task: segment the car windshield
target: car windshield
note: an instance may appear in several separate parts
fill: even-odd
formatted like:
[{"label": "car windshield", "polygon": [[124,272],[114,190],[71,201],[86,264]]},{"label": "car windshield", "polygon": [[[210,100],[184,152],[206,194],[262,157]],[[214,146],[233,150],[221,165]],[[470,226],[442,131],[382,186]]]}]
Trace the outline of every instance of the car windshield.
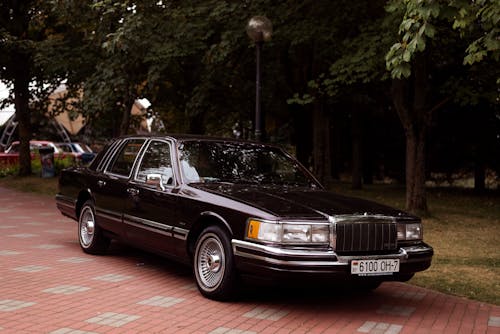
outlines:
[{"label": "car windshield", "polygon": [[317,186],[316,181],[301,168],[297,162],[284,153],[281,149],[263,145],[244,143],[234,143],[210,141],[206,142],[198,141],[186,141],[179,146],[181,167],[187,183],[225,182],[230,183],[265,184],[273,184],[303,186]]}]

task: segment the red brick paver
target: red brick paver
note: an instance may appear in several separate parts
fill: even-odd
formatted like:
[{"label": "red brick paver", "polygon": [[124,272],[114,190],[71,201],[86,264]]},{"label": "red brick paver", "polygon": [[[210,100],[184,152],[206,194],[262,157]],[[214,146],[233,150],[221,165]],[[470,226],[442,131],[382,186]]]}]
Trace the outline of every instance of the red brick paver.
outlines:
[{"label": "red brick paver", "polygon": [[78,245],[76,223],[60,215],[52,198],[28,194],[0,188],[0,333],[80,333],[210,333],[214,334],[293,333],[480,333],[500,333],[500,307],[455,297],[401,283],[385,283],[373,293],[365,294],[337,291],[331,288],[311,287],[307,285],[278,289],[256,285],[246,291],[238,301],[223,303],[205,299],[196,290],[190,269],[168,260],[115,243],[107,256],[92,256],[83,253]]}]

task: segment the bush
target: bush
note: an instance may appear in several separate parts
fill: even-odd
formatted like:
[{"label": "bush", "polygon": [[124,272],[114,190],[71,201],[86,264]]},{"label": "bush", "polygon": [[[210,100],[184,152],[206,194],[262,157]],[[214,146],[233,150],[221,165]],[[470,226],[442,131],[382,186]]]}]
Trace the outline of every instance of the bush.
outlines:
[{"label": "bush", "polygon": [[[55,175],[59,175],[60,171],[68,167],[75,165],[75,160],[70,156],[60,159],[58,158],[54,159],[54,165]],[[19,171],[19,166],[18,162],[14,164],[11,164],[0,162],[0,177],[3,177],[11,175],[17,175]],[[31,161],[32,175],[41,175],[42,168],[40,159],[39,155],[35,155]]]},{"label": "bush", "polygon": [[0,177],[4,177],[10,175],[14,175],[18,173],[19,167],[18,169],[18,164],[10,164],[2,162],[0,162]]}]

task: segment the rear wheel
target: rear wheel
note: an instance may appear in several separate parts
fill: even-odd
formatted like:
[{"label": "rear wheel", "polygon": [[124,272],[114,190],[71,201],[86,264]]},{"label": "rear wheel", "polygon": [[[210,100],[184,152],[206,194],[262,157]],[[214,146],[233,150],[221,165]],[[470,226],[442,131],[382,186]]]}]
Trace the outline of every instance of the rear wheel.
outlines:
[{"label": "rear wheel", "polygon": [[107,249],[110,243],[110,239],[104,236],[101,229],[97,224],[95,218],[95,211],[93,205],[91,201],[86,201],[81,210],[79,218],[78,225],[79,242],[81,247],[84,252],[91,254],[99,254],[104,253]]},{"label": "rear wheel", "polygon": [[211,226],[202,231],[196,242],[194,257],[194,271],[198,288],[201,293],[206,297],[218,300],[227,300],[234,297],[236,278],[233,255],[229,238],[226,232],[221,228],[217,226]]}]

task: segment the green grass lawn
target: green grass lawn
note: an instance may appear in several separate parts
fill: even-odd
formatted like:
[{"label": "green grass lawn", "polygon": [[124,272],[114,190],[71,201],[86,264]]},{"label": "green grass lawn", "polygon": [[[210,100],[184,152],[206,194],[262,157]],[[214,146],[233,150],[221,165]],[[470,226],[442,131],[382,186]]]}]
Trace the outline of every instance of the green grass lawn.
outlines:
[{"label": "green grass lawn", "polygon": [[[409,283],[455,295],[490,303],[500,305],[500,193],[475,194],[467,191],[452,189],[428,189],[428,201],[430,212],[430,216],[423,219],[425,240],[434,247],[435,254],[431,268],[424,272],[417,274]],[[391,185],[375,185],[365,186],[363,190],[351,190],[349,184],[341,183],[332,184],[332,190],[343,194],[372,200],[399,208],[404,208],[405,192],[403,187]],[[0,178],[0,186],[37,193],[46,196],[54,196],[57,191],[57,178],[43,179],[39,177],[22,178],[9,176]]]}]

